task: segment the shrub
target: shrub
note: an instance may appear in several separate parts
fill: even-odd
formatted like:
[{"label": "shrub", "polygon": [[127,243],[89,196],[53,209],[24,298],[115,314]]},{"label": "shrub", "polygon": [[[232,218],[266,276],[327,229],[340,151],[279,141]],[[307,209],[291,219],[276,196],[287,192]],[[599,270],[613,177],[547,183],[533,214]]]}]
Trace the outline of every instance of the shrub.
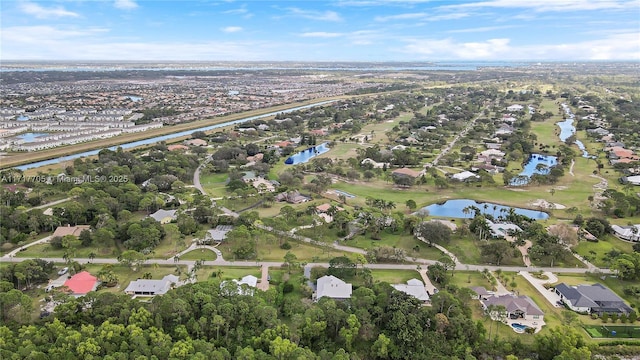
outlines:
[{"label": "shrub", "polygon": [[291,244],[287,242],[284,242],[280,247],[281,249],[288,250],[292,248]]},{"label": "shrub", "polygon": [[286,282],[283,286],[283,294],[285,294],[293,292],[294,288],[293,284]]},{"label": "shrub", "polygon": [[592,313],[591,316],[592,319],[596,319],[598,318],[598,314],[596,313]]}]

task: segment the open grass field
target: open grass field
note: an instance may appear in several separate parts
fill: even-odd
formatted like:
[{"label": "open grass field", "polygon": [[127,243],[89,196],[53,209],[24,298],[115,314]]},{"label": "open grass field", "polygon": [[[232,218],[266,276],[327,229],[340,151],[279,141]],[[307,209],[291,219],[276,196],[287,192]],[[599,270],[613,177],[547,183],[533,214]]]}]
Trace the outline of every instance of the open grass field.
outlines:
[{"label": "open grass field", "polygon": [[[357,235],[352,239],[344,241],[344,245],[361,248],[367,250],[375,247],[386,246],[405,249],[408,256],[412,257],[437,260],[445,255],[435,247],[430,247],[426,244],[416,239],[411,235],[407,234],[390,234],[382,231],[380,240],[371,240],[368,235]],[[414,248],[419,250],[415,252]]]},{"label": "open grass field", "polygon": [[261,274],[261,270],[259,266],[254,267],[226,266],[222,267],[214,266],[204,266],[196,272],[196,276],[199,281],[205,281],[211,278],[218,278],[218,276],[222,280],[240,279],[245,276],[250,275],[257,276],[260,280]]},{"label": "open grass field", "polygon": [[[471,264],[488,264],[488,259],[483,258],[481,255],[481,246],[488,242],[483,242],[471,237],[466,237],[462,238],[456,235],[454,235],[449,245],[444,246],[455,255],[462,263]],[[518,251],[517,256],[506,257],[502,261],[500,265],[509,266],[522,266],[524,265],[521,254]]]},{"label": "open grass field", "polygon": [[491,290],[491,283],[483,276],[481,272],[477,271],[455,271],[451,279],[451,284],[457,286],[461,288],[469,288],[479,286],[485,287],[486,289]]},{"label": "open grass field", "polygon": [[[349,253],[338,251],[330,247],[322,248],[290,239],[286,239],[293,248],[287,250],[279,248],[279,242],[273,237],[271,238],[262,238],[256,239],[257,243],[257,261],[284,261],[284,255],[289,251],[296,255],[298,261],[315,262],[328,262],[331,258],[344,255],[349,256]],[[222,243],[219,248],[223,255],[224,259],[229,260],[235,260],[232,244],[228,243]]]},{"label": "open grass field", "polygon": [[610,261],[606,256],[606,254],[613,250],[624,253],[629,253],[633,252],[632,243],[621,240],[612,235],[605,235],[598,242],[582,241],[572,249],[573,251],[582,256],[590,260],[596,267],[607,267],[610,265]]}]

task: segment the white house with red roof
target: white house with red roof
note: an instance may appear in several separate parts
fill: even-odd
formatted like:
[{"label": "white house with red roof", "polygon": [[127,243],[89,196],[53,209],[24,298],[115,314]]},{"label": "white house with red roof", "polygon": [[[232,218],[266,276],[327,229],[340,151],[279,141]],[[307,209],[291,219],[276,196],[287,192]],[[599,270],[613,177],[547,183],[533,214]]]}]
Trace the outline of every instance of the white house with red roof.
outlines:
[{"label": "white house with red roof", "polygon": [[97,278],[86,271],[82,271],[68,279],[63,286],[69,289],[70,294],[73,296],[78,297],[86,295],[88,292],[95,291],[100,283]]}]

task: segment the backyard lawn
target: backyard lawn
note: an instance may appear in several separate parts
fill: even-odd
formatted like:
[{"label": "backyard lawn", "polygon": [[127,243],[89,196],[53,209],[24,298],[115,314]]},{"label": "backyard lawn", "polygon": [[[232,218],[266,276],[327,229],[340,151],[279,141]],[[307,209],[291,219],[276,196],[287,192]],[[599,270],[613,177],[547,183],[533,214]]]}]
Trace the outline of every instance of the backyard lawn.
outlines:
[{"label": "backyard lawn", "polygon": [[598,325],[585,325],[584,328],[587,332],[592,338],[640,338],[640,326],[636,326],[632,325],[628,326]]},{"label": "backyard lawn", "polygon": [[212,261],[217,259],[217,255],[211,250],[204,248],[202,249],[195,249],[180,256],[180,260],[201,260]]},{"label": "backyard lawn", "polygon": [[610,259],[607,258],[606,254],[613,250],[624,253],[633,253],[632,243],[623,241],[612,235],[605,235],[598,242],[582,241],[572,249],[573,251],[591,261],[595,266],[605,268],[610,266]]}]

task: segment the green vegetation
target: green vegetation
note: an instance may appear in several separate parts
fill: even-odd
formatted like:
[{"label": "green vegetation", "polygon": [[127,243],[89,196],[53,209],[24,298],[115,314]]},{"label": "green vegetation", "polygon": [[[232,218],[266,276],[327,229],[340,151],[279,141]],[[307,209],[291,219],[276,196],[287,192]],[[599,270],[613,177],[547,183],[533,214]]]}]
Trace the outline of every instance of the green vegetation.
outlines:
[{"label": "green vegetation", "polygon": [[592,338],[640,338],[640,327],[636,326],[623,326],[601,325],[602,326],[594,325],[585,325],[584,328],[587,332]]}]

